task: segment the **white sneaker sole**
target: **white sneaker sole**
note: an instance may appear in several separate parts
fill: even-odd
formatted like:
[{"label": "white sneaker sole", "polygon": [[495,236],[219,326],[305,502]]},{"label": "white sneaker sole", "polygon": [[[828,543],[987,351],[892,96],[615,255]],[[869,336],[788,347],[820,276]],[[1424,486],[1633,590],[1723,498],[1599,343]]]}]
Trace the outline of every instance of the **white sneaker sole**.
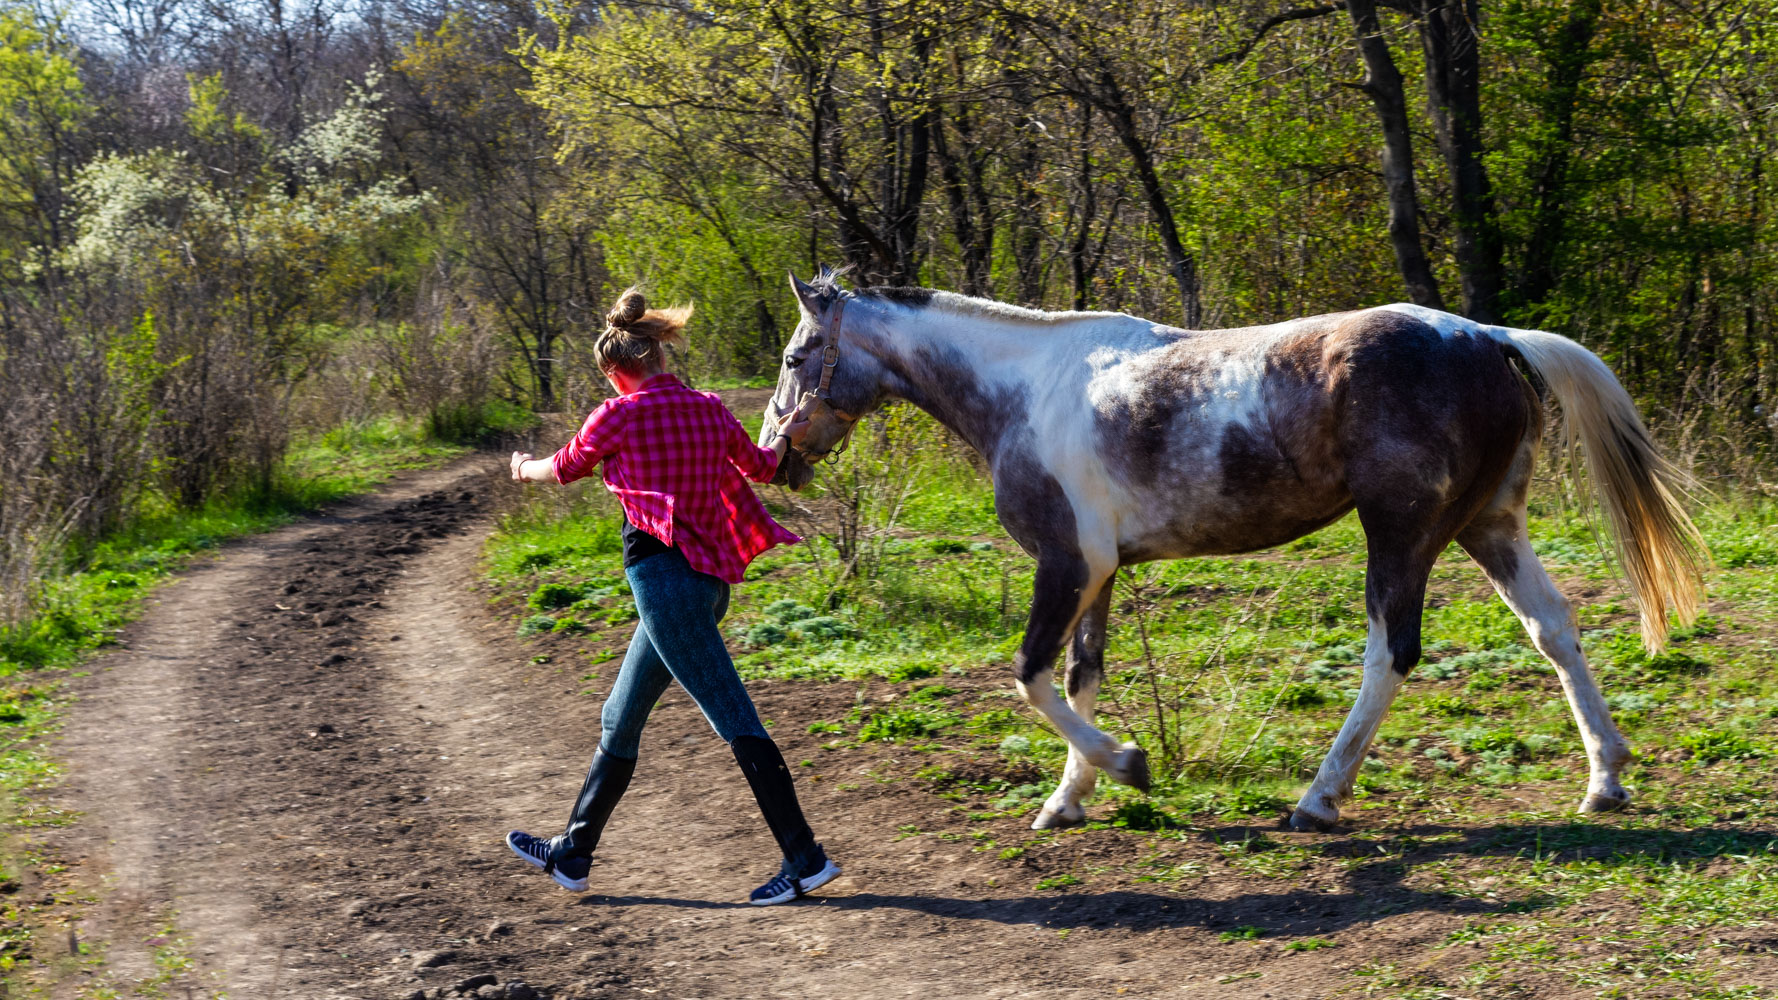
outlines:
[{"label": "white sneaker sole", "polygon": [[[588,880],[584,878],[576,880],[569,878],[558,870],[547,872],[557,884],[570,891],[583,892],[588,889]],[[521,850],[513,843],[511,833],[506,839],[507,846],[518,857],[536,868],[546,868],[545,864],[529,854]]]},{"label": "white sneaker sole", "polygon": [[842,874],[842,869],[829,858],[823,869],[812,876],[799,880],[802,892],[792,891],[771,897],[749,900],[750,904],[756,906],[769,906],[791,901],[809,893],[829,883]]}]

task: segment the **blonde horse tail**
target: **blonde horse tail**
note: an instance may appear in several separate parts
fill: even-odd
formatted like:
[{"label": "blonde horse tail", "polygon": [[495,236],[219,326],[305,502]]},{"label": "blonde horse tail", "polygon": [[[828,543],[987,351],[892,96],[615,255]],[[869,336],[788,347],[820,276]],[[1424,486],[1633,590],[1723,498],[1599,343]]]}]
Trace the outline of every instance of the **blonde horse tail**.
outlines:
[{"label": "blonde horse tail", "polygon": [[1686,626],[1698,617],[1709,555],[1702,537],[1680,501],[1692,478],[1659,453],[1627,392],[1600,358],[1570,339],[1555,334],[1495,327],[1491,330],[1511,345],[1546,384],[1564,412],[1563,444],[1573,468],[1577,450],[1583,453],[1592,498],[1607,514],[1614,551],[1640,611],[1642,642],[1651,653],[1666,646],[1668,612]]}]

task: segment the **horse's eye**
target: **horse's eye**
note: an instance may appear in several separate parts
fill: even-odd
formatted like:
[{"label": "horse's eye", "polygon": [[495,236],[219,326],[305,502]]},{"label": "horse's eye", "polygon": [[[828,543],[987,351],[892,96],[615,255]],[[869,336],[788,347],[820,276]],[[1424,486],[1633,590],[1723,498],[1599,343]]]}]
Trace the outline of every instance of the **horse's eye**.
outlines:
[{"label": "horse's eye", "polygon": [[799,359],[787,354],[784,358],[784,366],[788,369],[795,369],[799,363]]}]

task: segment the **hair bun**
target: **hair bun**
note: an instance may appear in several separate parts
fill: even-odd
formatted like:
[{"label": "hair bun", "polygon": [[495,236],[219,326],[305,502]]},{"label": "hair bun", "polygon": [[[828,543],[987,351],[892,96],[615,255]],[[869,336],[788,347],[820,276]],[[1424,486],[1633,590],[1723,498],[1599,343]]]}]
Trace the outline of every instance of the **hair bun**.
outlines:
[{"label": "hair bun", "polygon": [[612,327],[622,329],[635,324],[642,319],[647,310],[646,298],[638,287],[632,286],[624,291],[606,316],[607,324]]}]

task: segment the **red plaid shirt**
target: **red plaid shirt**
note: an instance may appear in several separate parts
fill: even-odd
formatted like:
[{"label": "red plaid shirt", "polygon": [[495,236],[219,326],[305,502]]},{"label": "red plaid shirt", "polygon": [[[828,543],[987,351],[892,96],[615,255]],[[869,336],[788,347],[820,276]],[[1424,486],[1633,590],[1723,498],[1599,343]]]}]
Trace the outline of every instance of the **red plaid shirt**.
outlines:
[{"label": "red plaid shirt", "polygon": [[774,450],[758,447],[716,394],[693,391],[669,373],[648,378],[637,392],[606,400],[592,412],[575,438],[552,457],[555,479],[564,484],[588,476],[602,462],[605,487],[617,496],[630,523],[670,546],[677,546],[694,569],[734,584],[740,582],[750,560],[777,544],[800,542],[800,538],[773,521],[742,476],[764,483],[772,477],[780,460]]}]

